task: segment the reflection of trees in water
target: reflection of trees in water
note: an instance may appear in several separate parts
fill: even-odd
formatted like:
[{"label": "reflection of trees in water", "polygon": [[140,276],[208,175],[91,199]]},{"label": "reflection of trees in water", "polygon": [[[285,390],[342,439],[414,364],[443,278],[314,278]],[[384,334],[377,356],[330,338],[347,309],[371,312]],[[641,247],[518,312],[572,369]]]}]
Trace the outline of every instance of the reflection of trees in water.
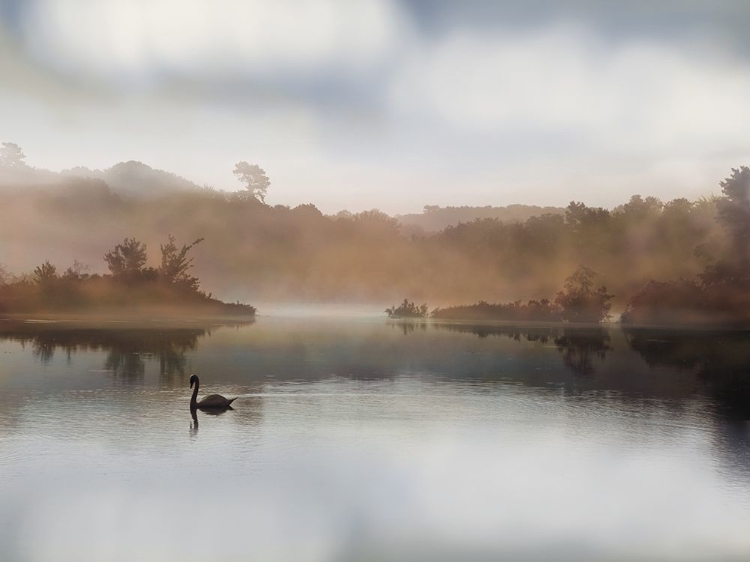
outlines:
[{"label": "reflection of trees in water", "polygon": [[518,341],[525,339],[528,341],[546,343],[555,337],[561,331],[557,328],[552,327],[512,326],[498,325],[434,323],[433,325],[439,329],[443,329],[455,332],[473,334],[482,339],[492,336],[503,336]]},{"label": "reflection of trees in water", "polygon": [[651,366],[668,366],[684,370],[695,370],[698,378],[708,393],[714,398],[724,414],[733,419],[750,420],[750,332],[727,331],[721,332],[689,331],[675,332],[641,329],[629,329],[625,331],[629,345]]},{"label": "reflection of trees in water", "polygon": [[581,375],[590,375],[595,374],[594,359],[602,361],[606,358],[607,352],[611,350],[609,333],[604,329],[598,328],[574,330],[565,329],[560,337],[555,338],[555,343],[562,355],[564,363],[568,368]]},{"label": "reflection of trees in water", "polygon": [[105,361],[105,368],[112,371],[115,376],[128,379],[139,379],[145,375],[146,360],[159,359],[160,376],[167,381],[172,381],[175,375],[183,377],[185,373],[186,359],[186,352],[196,350],[198,338],[205,335],[206,331],[202,329],[183,329],[181,330],[157,331],[150,330],[129,332],[118,334],[110,343],[107,357]]},{"label": "reflection of trees in water", "polygon": [[423,332],[425,332],[427,327],[427,323],[423,320],[415,319],[402,319],[404,320],[392,321],[388,322],[392,329],[396,329],[397,327],[402,331],[404,335],[415,332],[418,329]]},{"label": "reflection of trees in water", "polygon": [[667,366],[680,370],[694,372],[699,386],[695,391],[712,397],[717,415],[706,421],[714,424],[713,442],[715,454],[727,464],[733,472],[740,474],[750,484],[750,332],[715,332],[695,331],[671,332],[641,329],[628,329],[625,333],[630,346],[652,367]]},{"label": "reflection of trees in water", "polygon": [[490,336],[502,336],[518,341],[524,340],[537,343],[546,344],[552,341],[561,353],[565,365],[575,373],[583,375],[592,375],[595,371],[594,360],[603,361],[610,350],[610,336],[607,330],[603,328],[570,328],[552,327],[456,324],[433,324],[439,329],[444,329],[457,332],[474,334],[481,338],[486,338]]},{"label": "reflection of trees in water", "polygon": [[142,379],[145,374],[145,363],[140,355],[137,351],[129,351],[122,349],[111,349],[108,354],[104,364],[104,368],[112,372],[117,378],[138,379]]},{"label": "reflection of trees in water", "polygon": [[206,328],[124,328],[120,329],[106,328],[68,328],[56,326],[18,323],[13,326],[6,326],[0,333],[0,339],[7,339],[20,342],[22,346],[30,345],[34,356],[46,365],[51,362],[57,349],[67,354],[69,361],[72,354],[81,351],[107,351],[107,356],[103,365],[117,377],[126,380],[135,380],[142,379],[145,373],[147,360],[159,360],[159,372],[163,379],[170,380],[176,375],[181,377],[185,374],[187,352],[195,350],[199,338],[209,333]]},{"label": "reflection of trees in water", "polygon": [[[44,364],[48,364],[52,359],[54,355],[56,345],[55,342],[47,339],[37,339],[32,341],[32,353],[34,357],[38,359]],[[70,355],[71,349],[66,349],[68,355]],[[22,339],[22,346],[26,343]]]}]

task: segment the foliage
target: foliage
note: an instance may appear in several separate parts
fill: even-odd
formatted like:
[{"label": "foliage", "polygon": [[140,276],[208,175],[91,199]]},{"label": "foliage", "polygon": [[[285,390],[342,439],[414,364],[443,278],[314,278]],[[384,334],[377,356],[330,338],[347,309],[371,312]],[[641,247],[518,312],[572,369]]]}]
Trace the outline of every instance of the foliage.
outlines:
[{"label": "foliage", "polygon": [[[127,163],[88,177],[55,173],[31,168],[0,173],[3,212],[0,221],[1,258],[16,271],[30,271],[36,263],[27,262],[27,256],[53,250],[60,264],[77,259],[93,264],[91,277],[106,270],[100,258],[124,232],[131,232],[145,247],[158,248],[169,232],[179,240],[192,241],[204,236],[212,243],[192,247],[185,259],[195,256],[195,267],[185,272],[220,294],[246,295],[267,300],[381,302],[395,294],[415,296],[418,300],[445,305],[453,303],[509,303],[495,309],[476,308],[473,312],[506,317],[554,317],[562,305],[554,298],[570,272],[582,263],[602,275],[591,290],[606,284],[611,313],[619,311],[652,280],[669,283],[688,279],[710,294],[706,301],[745,316],[742,286],[750,278],[744,257],[748,252],[747,168],[737,168],[722,184],[721,196],[689,201],[681,197],[668,202],[638,194],[613,209],[595,208],[574,200],[566,209],[519,209],[519,214],[499,214],[498,210],[452,209],[446,219],[455,224],[434,233],[407,226],[379,211],[325,215],[311,204],[294,207],[266,205],[249,191],[238,192],[182,187],[157,170],[147,170],[137,163]],[[159,280],[163,285],[165,276],[144,264],[130,285],[134,288]],[[423,216],[441,218],[445,208],[429,207]],[[148,184],[148,188],[128,191],[120,187],[134,182]],[[544,297],[552,301],[539,309]],[[160,183],[176,189],[159,189]],[[176,254],[183,246],[175,243]]]},{"label": "foliage", "polygon": [[46,261],[42,264],[34,269],[34,278],[37,283],[41,285],[48,284],[58,279],[57,270],[55,266]]},{"label": "foliage", "polygon": [[466,305],[435,309],[431,316],[436,319],[473,320],[493,320],[508,321],[579,322],[598,323],[608,318],[613,295],[608,294],[605,287],[594,288],[597,275],[593,270],[581,265],[566,281],[564,290],[559,292],[553,303],[547,299],[531,300],[524,304],[519,301],[503,304],[492,304],[482,301],[473,305]]},{"label": "foliage", "polygon": [[707,250],[705,244],[697,247],[696,251],[706,256],[709,262],[703,271],[693,279],[682,278],[676,281],[657,281],[653,279],[630,299],[621,319],[622,323],[645,325],[724,325],[743,326],[750,323],[750,169],[744,166],[733,170],[731,176],[720,183],[724,197],[716,201],[718,222],[728,235],[728,250],[714,255]]},{"label": "foliage", "polygon": [[473,305],[465,305],[442,308],[436,308],[430,316],[435,319],[448,320],[488,320],[524,322],[531,321],[557,322],[562,321],[562,312],[559,306],[546,299],[531,300],[524,304],[519,301],[503,304],[493,304],[482,301]]},{"label": "foliage", "polygon": [[27,167],[25,161],[26,156],[18,144],[7,142],[2,142],[0,150],[0,167],[5,168],[23,168]]},{"label": "foliage", "polygon": [[123,242],[116,245],[113,250],[104,255],[104,259],[108,266],[109,270],[115,279],[119,279],[127,281],[136,281],[144,275],[144,269],[147,259],[147,245],[133,238],[125,238]]},{"label": "foliage", "polygon": [[[219,292],[280,301],[287,299],[314,301],[350,299],[380,301],[394,294],[412,294],[427,302],[445,303],[541,300],[555,294],[569,273],[581,262],[601,273],[609,290],[617,296],[614,305],[624,308],[628,298],[651,279],[690,278],[704,271],[708,256],[718,259],[731,251],[724,231],[715,220],[716,201],[659,203],[648,215],[627,204],[613,211],[573,212],[570,217],[548,214],[512,224],[490,218],[460,224],[427,236],[405,230],[396,219],[376,210],[327,216],[311,205],[292,207],[265,205],[252,197],[207,189],[142,199],[120,196],[99,180],[68,179],[56,190],[24,190],[4,196],[0,233],[8,266],[16,269],[29,267],[20,256],[40,253],[66,239],[69,262],[75,257],[92,265],[92,272],[107,249],[104,240],[117,239],[121,232],[132,232],[149,248],[158,248],[168,232],[187,242],[205,236],[212,246],[201,244],[191,250],[198,263],[190,272]],[[29,235],[28,223],[44,225]]]},{"label": "foliage", "polygon": [[426,318],[428,315],[428,308],[426,304],[419,306],[415,305],[415,303],[406,299],[398,306],[394,306],[385,310],[385,313],[391,318]]},{"label": "foliage", "polygon": [[[627,324],[669,325],[675,323],[684,324],[696,320],[698,309],[705,309],[705,294],[703,288],[696,281],[682,279],[678,281],[664,282],[651,281],[635,295],[631,298],[625,311],[621,317],[621,322]],[[701,310],[702,317],[705,310]]]},{"label": "foliage", "polygon": [[738,169],[732,169],[732,175],[720,183],[725,197],[718,202],[718,219],[729,233],[733,246],[734,254],[727,257],[724,263],[718,267],[723,268],[726,276],[731,269],[733,278],[746,278],[750,276],[750,168],[743,166]]},{"label": "foliage", "polygon": [[588,267],[582,265],[566,280],[564,290],[558,293],[554,302],[560,307],[563,320],[570,322],[577,322],[597,323],[610,318],[611,301],[615,296],[608,293],[605,286],[594,288],[598,275]]},{"label": "foliage", "polygon": [[145,267],[147,258],[145,245],[134,238],[127,238],[106,254],[105,259],[110,266],[111,275],[87,274],[88,267],[77,260],[60,276],[56,267],[48,261],[35,268],[31,277],[23,277],[0,284],[0,311],[5,313],[96,312],[107,310],[132,312],[141,309],[169,314],[193,313],[220,316],[227,315],[255,316],[255,307],[240,303],[224,303],[198,289],[199,280],[187,273],[193,261],[187,258],[188,251],[203,240],[202,238],[178,249],[174,236],[169,236],[167,244],[162,245],[162,266],[159,270]]},{"label": "foliage", "polygon": [[563,214],[564,210],[558,207],[511,204],[507,206],[498,207],[488,206],[464,206],[458,207],[452,206],[442,207],[434,205],[425,205],[421,214],[404,214],[396,217],[403,226],[412,231],[417,232],[434,234],[450,226],[455,226],[461,223],[471,222],[477,219],[496,219],[506,223],[522,223],[531,218],[547,214]]},{"label": "foliage", "polygon": [[8,283],[12,280],[12,276],[9,272],[6,266],[1,263],[0,264],[0,285],[4,285]]},{"label": "foliage", "polygon": [[719,282],[714,281],[710,284],[693,280],[682,279],[675,281],[659,282],[653,280],[629,300],[627,307],[620,318],[623,323],[633,325],[660,325],[664,326],[685,325],[745,326],[750,324],[750,282],[734,280]]},{"label": "foliage", "polygon": [[264,170],[255,164],[249,164],[245,160],[237,163],[233,172],[241,182],[243,182],[251,196],[264,203],[268,188],[270,187],[270,180],[266,175]]},{"label": "foliage", "polygon": [[183,245],[181,249],[177,248],[175,236],[169,235],[167,244],[160,245],[161,253],[161,264],[158,271],[161,279],[165,282],[173,284],[180,284],[196,291],[199,283],[197,278],[189,275],[188,271],[192,266],[193,258],[188,259],[187,254],[192,248],[203,241],[204,239],[200,238],[188,245]]},{"label": "foliage", "polygon": [[89,277],[89,274],[85,272],[89,271],[90,267],[75,259],[72,265],[67,268],[63,276],[64,279],[77,280],[85,279]]}]

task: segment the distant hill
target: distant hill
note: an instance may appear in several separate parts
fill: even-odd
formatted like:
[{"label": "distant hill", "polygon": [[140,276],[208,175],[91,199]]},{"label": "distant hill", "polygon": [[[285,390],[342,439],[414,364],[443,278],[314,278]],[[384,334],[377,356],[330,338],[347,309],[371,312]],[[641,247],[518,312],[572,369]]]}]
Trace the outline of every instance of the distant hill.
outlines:
[{"label": "distant hill", "polygon": [[120,162],[105,170],[94,170],[84,167],[77,167],[62,171],[61,175],[71,177],[92,178],[104,180],[115,193],[135,195],[143,197],[164,195],[170,193],[197,190],[201,189],[200,186],[178,175],[162,170],[153,168],[139,161]]},{"label": "distant hill", "polygon": [[470,222],[476,219],[491,218],[496,218],[504,222],[523,222],[533,216],[539,216],[545,214],[554,214],[561,215],[565,213],[565,208],[555,207],[546,207],[531,205],[515,204],[501,207],[486,206],[482,207],[463,206],[459,207],[445,207],[426,205],[422,214],[415,214],[397,215],[396,219],[404,226],[421,228],[426,232],[437,232],[449,226],[454,226],[460,223]]}]

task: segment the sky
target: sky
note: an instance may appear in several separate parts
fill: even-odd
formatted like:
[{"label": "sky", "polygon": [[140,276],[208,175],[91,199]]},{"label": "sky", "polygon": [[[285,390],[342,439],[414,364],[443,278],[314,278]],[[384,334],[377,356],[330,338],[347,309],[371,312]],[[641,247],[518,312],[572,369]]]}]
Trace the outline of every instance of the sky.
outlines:
[{"label": "sky", "polygon": [[220,189],[241,189],[231,170],[240,159],[262,166],[272,181],[267,203],[290,205],[312,202],[325,212],[378,208],[390,213],[419,212],[424,205],[565,205],[572,200],[613,208],[635,194],[693,198],[720,192],[719,183],[735,167],[750,164],[750,2],[743,0],[618,1],[532,0],[521,1],[311,0],[0,0],[0,141],[21,144],[30,165],[56,170],[79,166],[104,169],[120,161],[137,160]]}]

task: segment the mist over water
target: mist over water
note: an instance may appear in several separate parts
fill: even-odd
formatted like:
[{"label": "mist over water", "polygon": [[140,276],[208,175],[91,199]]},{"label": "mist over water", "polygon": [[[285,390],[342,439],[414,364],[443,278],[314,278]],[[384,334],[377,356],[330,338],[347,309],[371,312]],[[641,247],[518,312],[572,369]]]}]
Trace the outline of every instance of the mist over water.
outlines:
[{"label": "mist over water", "polygon": [[[750,434],[747,385],[735,374],[750,366],[748,334],[518,326],[389,322],[378,318],[260,318],[252,324],[229,326],[120,325],[108,327],[3,323],[0,330],[0,531],[5,560],[203,560],[211,558],[254,560],[603,560],[745,560],[750,553]],[[234,411],[190,419],[188,378],[192,372],[201,376],[201,393],[238,396]]]},{"label": "mist over water", "polygon": [[[159,249],[173,234],[181,245],[202,239],[190,252],[201,289],[225,301],[295,303],[366,303],[381,309],[405,297],[428,303],[431,308],[474,303],[553,298],[580,264],[594,269],[615,298],[616,309],[621,312],[631,298],[651,280],[693,279],[713,263],[736,255],[718,218],[716,199],[662,201],[649,195],[649,186],[635,186],[645,194],[623,196],[619,205],[609,210],[573,200],[565,207],[511,205],[504,207],[442,207],[426,205],[422,214],[391,216],[376,209],[355,213],[340,208],[335,214],[324,214],[313,204],[314,194],[305,193],[291,206],[265,204],[248,189],[238,192],[199,187],[187,180],[139,162],[121,162],[97,176],[90,170],[60,173],[32,168],[21,162],[9,172],[0,165],[0,194],[3,204],[0,226],[0,287],[15,280],[34,277],[34,269],[47,261],[61,274],[73,265],[86,275],[106,274],[108,267],[103,257],[125,238],[133,237],[148,248],[146,266],[157,267]],[[706,187],[714,190],[721,175]]]},{"label": "mist over water", "polygon": [[750,2],[737,0],[667,2],[330,0],[211,2],[207,0],[0,0],[0,562],[256,561],[260,562],[441,561],[749,561],[750,545],[750,117]]}]

